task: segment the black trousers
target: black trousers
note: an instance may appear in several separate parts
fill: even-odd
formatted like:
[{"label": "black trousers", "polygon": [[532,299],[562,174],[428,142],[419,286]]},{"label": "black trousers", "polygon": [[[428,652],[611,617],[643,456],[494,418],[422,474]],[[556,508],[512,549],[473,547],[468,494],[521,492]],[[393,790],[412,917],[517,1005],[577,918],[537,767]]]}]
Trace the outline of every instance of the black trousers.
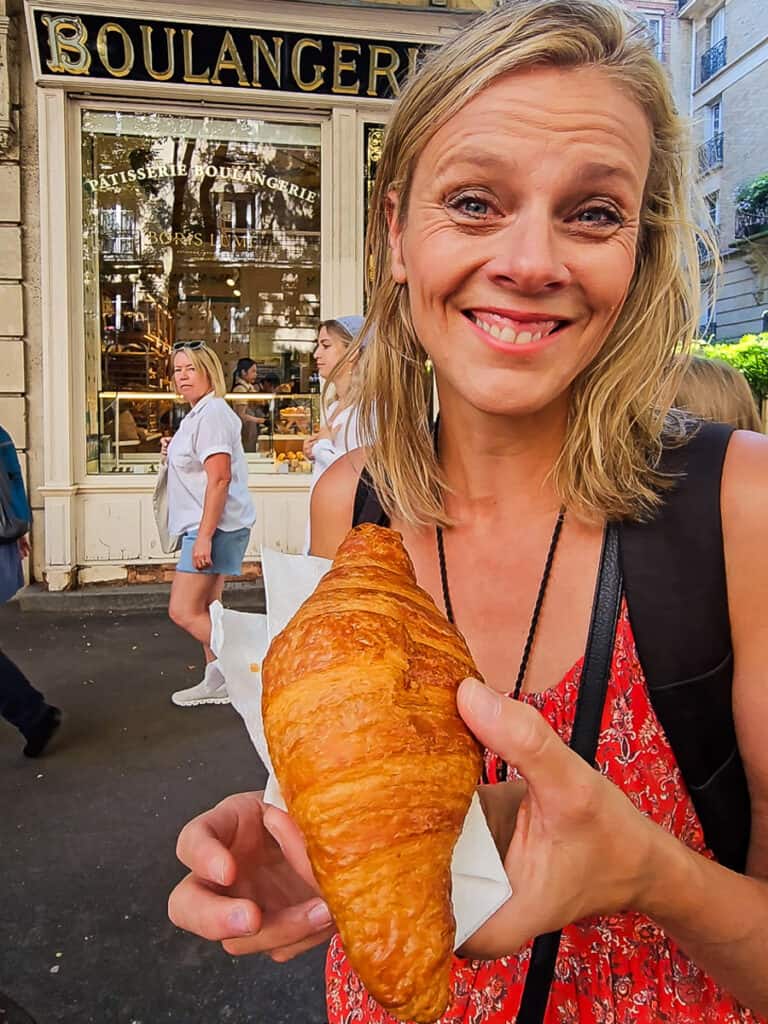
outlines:
[{"label": "black trousers", "polygon": [[0,715],[13,725],[26,737],[40,721],[48,707],[42,694],[36,690],[17,666],[0,650]]}]

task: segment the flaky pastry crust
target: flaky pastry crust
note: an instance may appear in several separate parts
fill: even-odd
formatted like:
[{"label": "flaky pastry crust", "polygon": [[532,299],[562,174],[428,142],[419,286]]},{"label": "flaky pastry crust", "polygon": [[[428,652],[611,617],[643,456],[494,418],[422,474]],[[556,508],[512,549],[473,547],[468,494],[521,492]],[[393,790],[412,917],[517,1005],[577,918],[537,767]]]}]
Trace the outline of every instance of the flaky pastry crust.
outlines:
[{"label": "flaky pastry crust", "polygon": [[478,673],[464,640],[417,582],[399,533],[368,524],[353,529],[339,548],[334,564],[282,633],[273,640],[263,667],[263,720],[271,757],[288,809],[302,831],[317,881],[334,917],[350,962],[373,997],[398,1019],[430,1024],[444,1012],[450,999],[450,969],[455,930],[451,899],[451,858],[481,771],[481,750],[456,711],[456,690],[461,679]]}]

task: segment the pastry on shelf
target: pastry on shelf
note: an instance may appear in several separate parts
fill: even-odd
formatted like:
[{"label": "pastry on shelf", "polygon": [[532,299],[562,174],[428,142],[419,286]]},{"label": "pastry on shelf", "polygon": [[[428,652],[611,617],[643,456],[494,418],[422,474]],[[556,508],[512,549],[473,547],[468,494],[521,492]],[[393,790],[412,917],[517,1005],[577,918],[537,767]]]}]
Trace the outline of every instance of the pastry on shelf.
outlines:
[{"label": "pastry on shelf", "polygon": [[332,567],[286,627],[273,641],[263,664],[263,718],[270,754],[288,809],[304,835],[316,879],[332,913],[350,961],[371,995],[397,1019],[427,1024],[444,1013],[450,998],[450,971],[455,929],[451,900],[451,858],[480,775],[482,754],[457,712],[456,691],[461,679],[478,673],[464,639],[416,582],[413,567],[397,532],[368,524],[353,529],[341,544]]}]

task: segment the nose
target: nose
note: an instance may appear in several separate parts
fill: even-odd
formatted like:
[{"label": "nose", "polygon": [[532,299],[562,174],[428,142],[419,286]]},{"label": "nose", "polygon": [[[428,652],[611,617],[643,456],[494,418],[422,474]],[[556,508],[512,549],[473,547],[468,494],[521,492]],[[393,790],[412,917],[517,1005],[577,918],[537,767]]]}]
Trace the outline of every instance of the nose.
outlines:
[{"label": "nose", "polygon": [[493,236],[494,251],[484,268],[494,282],[528,295],[532,295],[559,290],[569,282],[571,276],[563,246],[549,212],[543,208],[522,208],[506,227]]}]

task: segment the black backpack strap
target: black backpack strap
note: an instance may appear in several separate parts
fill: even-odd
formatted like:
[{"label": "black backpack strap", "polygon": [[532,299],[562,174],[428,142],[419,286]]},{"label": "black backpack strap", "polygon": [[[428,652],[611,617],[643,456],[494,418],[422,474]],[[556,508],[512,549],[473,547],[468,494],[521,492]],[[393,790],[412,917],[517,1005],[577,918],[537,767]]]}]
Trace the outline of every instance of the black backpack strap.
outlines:
[{"label": "black backpack strap", "polygon": [[751,816],[747,784],[737,744],[732,709],[732,681],[733,665],[720,505],[720,485],[725,456],[733,429],[721,424],[703,423],[684,446],[666,449],[659,469],[678,477],[655,518],[647,523],[622,522],[621,549],[628,607],[639,658],[646,678],[651,702],[671,745],[704,830],[706,842],[720,863],[739,871],[745,870]]},{"label": "black backpack strap", "polygon": [[370,523],[385,527],[390,525],[389,518],[384,511],[367,470],[364,468],[359,479],[354,502],[352,527],[357,526],[363,523]]},{"label": "black backpack strap", "polygon": [[[585,653],[570,745],[572,749],[594,767],[612,661],[622,593],[622,578],[619,554],[618,526],[609,523],[605,531],[601,559]],[[517,1024],[541,1024],[544,1018],[554,973],[561,936],[561,931],[540,935],[534,942],[519,1011],[516,1020]]]}]

